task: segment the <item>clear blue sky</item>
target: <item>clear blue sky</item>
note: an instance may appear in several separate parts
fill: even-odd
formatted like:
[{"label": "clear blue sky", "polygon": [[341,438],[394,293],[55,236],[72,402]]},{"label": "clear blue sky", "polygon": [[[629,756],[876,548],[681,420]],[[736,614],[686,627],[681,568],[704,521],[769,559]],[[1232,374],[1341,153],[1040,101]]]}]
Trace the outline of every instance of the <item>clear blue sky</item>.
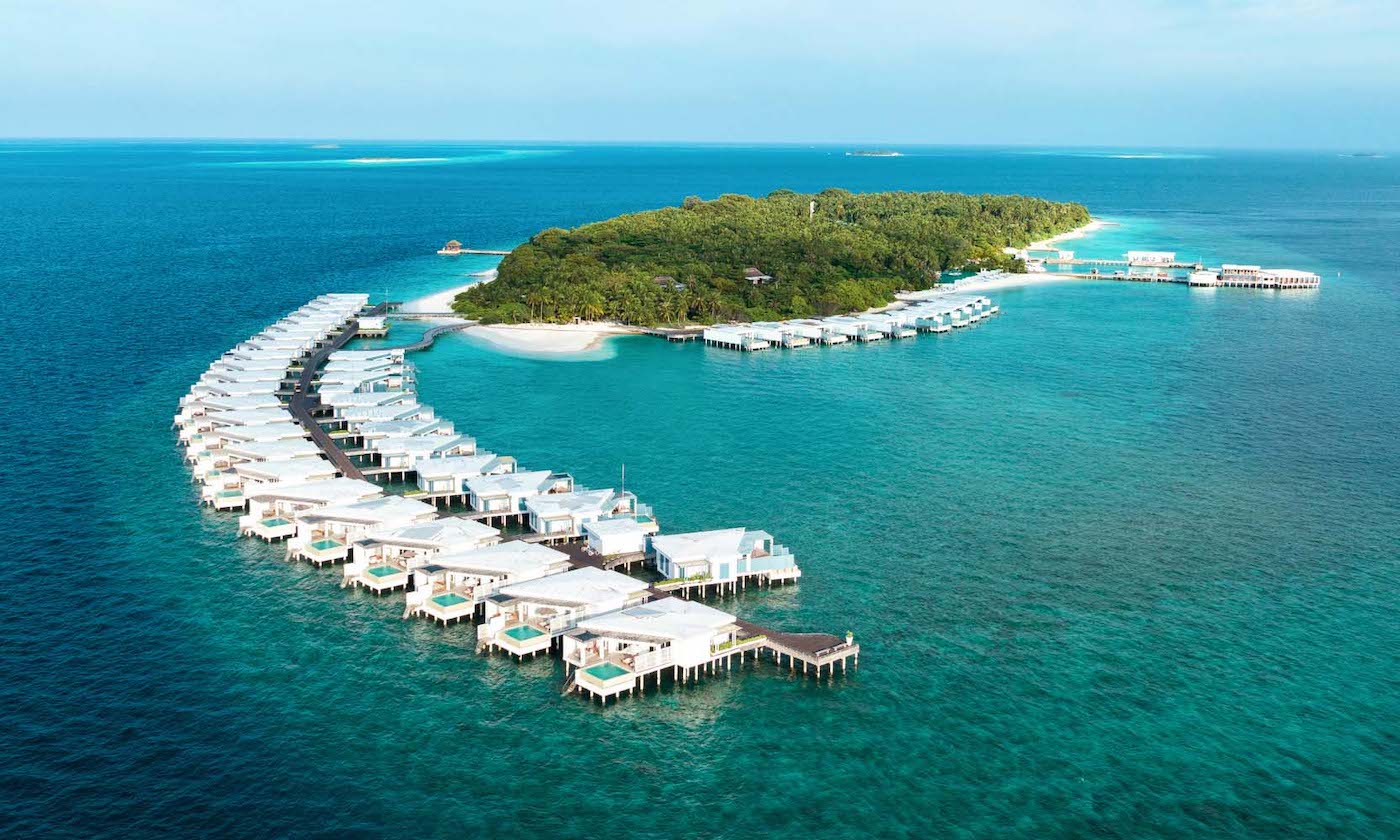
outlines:
[{"label": "clear blue sky", "polygon": [[1384,149],[1400,148],[1400,1],[1260,0],[1195,2],[1016,0],[822,2],[746,0],[440,3],[153,0],[0,0],[0,136],[391,138],[1206,146]]}]

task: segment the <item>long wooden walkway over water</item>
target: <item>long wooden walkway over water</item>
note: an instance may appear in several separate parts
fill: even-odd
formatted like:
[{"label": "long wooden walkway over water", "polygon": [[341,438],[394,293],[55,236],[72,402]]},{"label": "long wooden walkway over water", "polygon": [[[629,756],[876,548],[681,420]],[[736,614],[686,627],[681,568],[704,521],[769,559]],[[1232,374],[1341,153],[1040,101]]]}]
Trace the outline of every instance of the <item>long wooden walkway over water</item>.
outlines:
[{"label": "long wooden walkway over water", "polygon": [[[804,675],[811,666],[819,677],[824,667],[832,675],[838,662],[844,671],[848,658],[853,664],[858,663],[860,646],[834,635],[819,633],[794,633],[777,630],[736,617],[736,624],[747,634],[745,638],[764,637],[756,648],[769,650],[779,665],[785,655],[792,670],[801,662]],[[310,390],[319,369],[333,353],[340,349],[356,335],[358,321],[352,319],[338,336],[307,359],[295,384],[289,405],[292,414],[307,430],[316,445],[344,476],[364,480],[366,475],[320,424],[313,412],[319,405],[319,399]],[[571,541],[554,547],[565,554],[573,568],[592,567],[606,569],[611,565],[602,557],[589,551],[585,542]],[[438,335],[471,326],[471,321],[434,328],[426,332],[420,341],[403,348],[406,352],[429,348]],[[469,512],[456,515],[469,519],[485,520],[520,514],[495,512]],[[650,585],[647,590],[653,598],[671,597],[675,594]],[[370,312],[369,316],[383,316],[389,304],[380,304]],[[529,539],[546,536],[525,534],[515,538]]]}]

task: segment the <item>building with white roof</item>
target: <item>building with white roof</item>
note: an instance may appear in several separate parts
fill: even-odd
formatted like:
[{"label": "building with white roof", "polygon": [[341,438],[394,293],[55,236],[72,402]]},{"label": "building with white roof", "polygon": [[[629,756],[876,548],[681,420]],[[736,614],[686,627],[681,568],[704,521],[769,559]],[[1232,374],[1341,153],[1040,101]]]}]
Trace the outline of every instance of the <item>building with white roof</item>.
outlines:
[{"label": "building with white roof", "polygon": [[587,566],[559,574],[504,586],[485,600],[485,623],[478,628],[478,643],[521,656],[547,650],[555,638],[574,627],[580,619],[645,602],[648,597],[648,584],[623,574]]},{"label": "building with white roof", "polygon": [[343,560],[348,556],[351,543],[373,531],[430,522],[438,518],[436,507],[397,495],[382,495],[373,498],[326,506],[297,516],[295,534],[289,541],[288,552],[292,556],[308,560],[318,565]]},{"label": "building with white roof", "polygon": [[469,496],[467,481],[485,475],[499,475],[513,473],[516,467],[515,458],[488,452],[479,452],[471,455],[436,457],[419,461],[415,466],[417,486],[426,494],[436,496]]},{"label": "building with white roof", "polygon": [[482,522],[464,518],[448,517],[419,523],[373,530],[364,537],[352,543],[349,559],[344,568],[345,583],[365,587],[377,592],[398,588],[408,584],[410,569],[441,555],[462,553],[491,546],[500,542],[500,531]]},{"label": "building with white roof", "polygon": [[421,435],[450,435],[456,433],[452,421],[439,418],[374,421],[361,423],[353,428],[353,436],[358,437],[367,444],[377,439],[392,437],[407,437]]},{"label": "building with white roof", "polygon": [[542,470],[481,476],[467,480],[471,509],[482,512],[520,513],[525,511],[524,503],[526,499],[543,494],[571,492],[573,488],[573,478],[567,474]]},{"label": "building with white roof", "polygon": [[795,558],[785,546],[776,545],[768,532],[741,528],[715,530],[653,536],[651,542],[657,570],[668,579],[657,586],[664,589],[669,583],[681,586],[693,583],[726,584],[752,577],[769,580],[794,578],[800,575]]},{"label": "building with white roof", "polygon": [[382,489],[371,482],[341,477],[328,480],[263,488],[245,495],[248,505],[248,512],[239,518],[240,533],[259,537],[267,541],[286,539],[296,534],[296,517],[319,508],[376,498],[382,495]]},{"label": "building with white roof", "polygon": [[564,573],[571,568],[567,555],[542,545],[518,540],[514,540],[472,550],[440,554],[410,568],[414,586],[406,597],[406,614],[425,616],[444,623],[474,616],[486,599],[502,586]]},{"label": "building with white roof", "polygon": [[264,461],[239,463],[206,478],[202,494],[205,502],[221,510],[239,509],[245,506],[244,495],[262,488],[332,479],[340,475],[333,464],[321,457],[308,457],[281,461]]},{"label": "building with white roof", "polygon": [[695,601],[667,597],[580,619],[575,627],[561,637],[562,659],[573,671],[573,686],[601,699],[641,688],[643,678],[660,672],[670,667],[680,680],[683,672],[702,670],[710,663],[756,647],[763,639],[759,636],[745,637],[733,615]]},{"label": "building with white roof", "polygon": [[596,520],[585,524],[583,528],[589,551],[602,557],[615,557],[644,554],[648,549],[650,535],[656,532],[655,521],[646,522],[650,517],[620,516]]},{"label": "building with white roof", "polygon": [[456,434],[450,435],[429,434],[416,436],[379,438],[369,442],[368,448],[384,469],[411,471],[420,461],[432,458],[473,455],[476,450],[475,440],[469,436]]},{"label": "building with white roof", "polygon": [[617,492],[611,489],[583,490],[534,496],[524,500],[529,526],[536,533],[564,539],[583,536],[583,525],[607,516],[630,515],[637,513],[637,500],[634,494],[627,492]]}]

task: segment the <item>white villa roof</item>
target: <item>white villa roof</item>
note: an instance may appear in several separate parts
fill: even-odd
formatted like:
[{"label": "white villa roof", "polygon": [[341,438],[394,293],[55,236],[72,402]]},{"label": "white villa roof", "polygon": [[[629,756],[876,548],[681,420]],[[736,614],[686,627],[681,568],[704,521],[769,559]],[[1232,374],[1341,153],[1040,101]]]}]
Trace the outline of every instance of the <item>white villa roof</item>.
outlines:
[{"label": "white villa roof", "polygon": [[479,521],[454,517],[450,517],[427,522],[415,523],[377,531],[369,535],[368,540],[387,543],[429,544],[449,549],[454,545],[469,544],[474,545],[483,539],[500,536],[498,529]]},{"label": "white villa roof", "polygon": [[530,498],[525,503],[527,509],[541,516],[547,517],[556,515],[597,514],[610,510],[615,494],[612,489],[601,489],[543,495]]},{"label": "white villa roof", "polygon": [[620,516],[601,519],[587,523],[583,526],[585,531],[600,536],[614,536],[645,535],[645,531],[641,523],[631,516]]},{"label": "white villa roof", "polygon": [[292,420],[292,416],[285,407],[279,405],[275,407],[264,407],[253,409],[247,409],[223,411],[210,414],[209,419],[216,424],[228,426],[253,426],[264,425],[269,423],[288,422]]},{"label": "white villa roof", "polygon": [[605,635],[609,634],[632,635],[672,640],[712,636],[719,630],[734,624],[735,616],[698,602],[672,597],[666,597],[635,606],[625,608],[580,620],[578,626],[582,629]]},{"label": "white villa roof", "polygon": [[649,588],[648,584],[623,574],[594,567],[587,566],[567,572],[538,579],[511,584],[501,588],[500,593],[514,598],[536,600],[580,606],[603,605],[630,597],[645,591]]},{"label": "white villa roof", "polygon": [[224,451],[236,456],[257,461],[275,461],[315,457],[319,457],[321,453],[318,447],[308,439],[296,438],[283,440],[247,442],[232,442],[227,444]]},{"label": "white villa roof", "polygon": [[245,462],[235,465],[234,470],[238,475],[268,482],[292,482],[303,483],[320,478],[334,478],[337,474],[337,468],[324,458],[305,457],[290,460]]},{"label": "white villa roof", "polygon": [[452,434],[452,425],[450,421],[435,419],[410,419],[403,420],[369,421],[359,425],[358,432],[365,437],[402,437],[433,433]]},{"label": "white villa roof", "polygon": [[282,408],[284,403],[274,394],[258,394],[254,395],[233,396],[211,395],[199,398],[196,403],[210,413],[231,411],[252,410],[264,408]]},{"label": "white villa roof", "polygon": [[714,557],[739,554],[746,531],[743,527],[676,534],[653,536],[652,543],[654,548],[676,561],[708,559]]},{"label": "white villa roof", "polygon": [[366,500],[327,507],[301,518],[310,522],[331,520],[364,523],[382,523],[405,522],[424,516],[436,515],[436,509],[433,505],[396,495],[385,495]]},{"label": "white villa roof", "polygon": [[418,476],[425,479],[463,477],[472,478],[483,474],[501,464],[509,463],[504,457],[488,452],[479,452],[474,455],[456,455],[422,460],[416,464]]},{"label": "white villa roof", "polygon": [[254,426],[232,426],[215,429],[211,434],[227,441],[256,442],[298,439],[306,437],[306,429],[289,419],[287,422],[277,422]]},{"label": "white villa roof", "polygon": [[338,391],[334,393],[326,392],[321,393],[322,402],[339,408],[354,407],[374,407],[394,405],[412,400],[414,396],[412,392],[402,391],[367,392],[344,392]]},{"label": "white villa roof", "polygon": [[381,488],[371,482],[355,479],[341,477],[286,486],[269,487],[265,490],[260,490],[247,497],[253,501],[289,500],[328,503],[334,504],[372,498],[383,494]]},{"label": "white villa roof", "polygon": [[413,401],[409,401],[399,405],[377,406],[351,406],[340,409],[341,416],[352,422],[367,422],[387,420],[399,420],[416,418],[423,419],[429,419],[433,417],[433,409],[429,406],[425,406]]},{"label": "white villa roof", "polygon": [[440,555],[432,558],[427,565],[438,566],[454,570],[479,571],[505,576],[516,577],[545,575],[550,569],[568,564],[568,557],[561,552],[536,543],[513,540],[495,545],[464,552]]},{"label": "white villa roof", "polygon": [[486,476],[480,476],[467,480],[467,486],[472,492],[480,496],[537,492],[549,481],[554,474],[547,470],[541,470]]},{"label": "white villa roof", "polygon": [[370,447],[378,452],[396,454],[401,453],[423,455],[443,451],[461,446],[470,446],[474,448],[475,441],[468,436],[454,434],[450,435],[429,434],[380,438],[370,442]]}]

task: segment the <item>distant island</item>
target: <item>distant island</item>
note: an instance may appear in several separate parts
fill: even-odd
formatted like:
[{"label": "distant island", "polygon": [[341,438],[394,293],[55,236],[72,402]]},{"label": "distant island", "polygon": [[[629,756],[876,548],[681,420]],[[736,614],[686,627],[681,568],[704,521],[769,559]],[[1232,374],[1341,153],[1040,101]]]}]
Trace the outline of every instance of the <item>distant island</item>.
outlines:
[{"label": "distant island", "polygon": [[847,156],[868,157],[902,157],[903,153],[891,150],[852,150],[845,153]]},{"label": "distant island", "polygon": [[546,229],[504,257],[494,281],[470,287],[455,298],[453,310],[484,323],[607,321],[640,326],[723,320],[773,320],[854,312],[891,303],[897,290],[932,287],[943,270],[978,268],[1024,271],[1024,264],[1002,251],[1008,246],[1021,247],[1089,223],[1091,215],[1083,205],[1021,196],[898,192],[859,194],[830,188],[814,195],[780,190],[761,198],[727,194],[709,202],[692,196],[679,206],[625,215],[572,229]]}]

